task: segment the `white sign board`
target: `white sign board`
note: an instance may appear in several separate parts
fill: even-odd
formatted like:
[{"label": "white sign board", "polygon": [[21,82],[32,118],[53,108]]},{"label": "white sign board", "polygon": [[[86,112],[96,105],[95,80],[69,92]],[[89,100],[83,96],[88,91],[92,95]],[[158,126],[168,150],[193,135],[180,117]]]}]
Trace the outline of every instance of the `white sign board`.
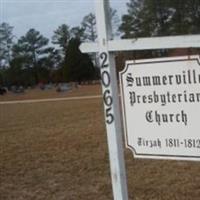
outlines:
[{"label": "white sign board", "polygon": [[190,58],[186,57],[179,57],[159,59],[154,59],[135,61],[127,61],[125,69],[120,74],[120,81],[124,128],[126,143],[127,147],[133,151],[135,157],[188,160],[200,160],[200,60],[198,56],[190,56]]}]

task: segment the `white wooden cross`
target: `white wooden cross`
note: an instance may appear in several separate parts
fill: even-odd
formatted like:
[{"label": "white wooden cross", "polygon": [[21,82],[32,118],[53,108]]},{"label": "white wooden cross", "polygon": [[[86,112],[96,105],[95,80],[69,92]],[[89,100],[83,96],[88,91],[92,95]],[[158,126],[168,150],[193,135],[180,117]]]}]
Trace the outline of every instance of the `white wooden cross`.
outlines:
[{"label": "white wooden cross", "polygon": [[98,38],[98,43],[83,43],[80,48],[82,52],[92,53],[93,52],[99,52],[100,65],[101,69],[102,88],[104,104],[105,117],[107,132],[107,136],[109,152],[112,183],[114,200],[128,200],[128,196],[126,176],[124,157],[122,136],[121,117],[118,92],[118,87],[116,75],[116,71],[114,55],[113,53],[116,51],[145,50],[152,49],[190,48],[195,47],[200,47],[200,35],[180,36],[161,37],[145,38],[131,39],[117,40],[113,40],[113,37],[111,25],[111,21],[109,16],[110,8],[109,4],[109,0],[95,0],[96,8],[96,15]]}]

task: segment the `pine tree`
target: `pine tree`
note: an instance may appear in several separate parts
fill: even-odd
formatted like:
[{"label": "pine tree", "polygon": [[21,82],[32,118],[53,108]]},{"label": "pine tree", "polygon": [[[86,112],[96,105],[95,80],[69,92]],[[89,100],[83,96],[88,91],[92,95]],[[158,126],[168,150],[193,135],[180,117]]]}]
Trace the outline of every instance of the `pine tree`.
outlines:
[{"label": "pine tree", "polygon": [[80,83],[83,81],[90,80],[94,77],[94,68],[93,64],[91,60],[87,54],[83,54],[79,49],[80,43],[81,43],[79,39],[75,38],[72,38],[69,42],[68,47],[66,53],[66,58],[64,64],[63,73],[65,82],[66,81],[72,81]]},{"label": "pine tree", "polygon": [[70,31],[70,27],[68,25],[64,24],[63,24],[57,28],[54,32],[54,34],[52,38],[52,43],[55,44],[59,45],[59,46],[63,52],[64,53],[66,52],[69,40],[71,39]]},{"label": "pine tree", "polygon": [[144,37],[159,36],[174,35],[193,34],[200,33],[200,0],[172,0],[174,1],[168,0],[131,0],[127,5],[127,14],[122,16],[122,23],[119,30],[123,33],[122,37],[125,38]]},{"label": "pine tree", "polygon": [[127,5],[127,14],[123,15],[122,18],[122,22],[120,28],[119,26],[119,30],[123,33],[122,38],[129,38],[142,37],[141,30],[142,32],[141,26],[142,20],[140,16],[142,15],[142,11],[144,4],[144,0],[130,0],[129,4],[128,2]]},{"label": "pine tree", "polygon": [[81,26],[84,31],[84,40],[87,41],[95,41],[97,37],[96,26],[96,19],[94,14],[92,13],[90,13],[84,17],[82,21]]},{"label": "pine tree", "polygon": [[3,23],[1,24],[0,25],[0,68],[2,68],[4,66],[9,66],[9,63],[11,59],[11,51],[13,44],[13,38],[14,36],[12,32],[14,28],[7,23]]},{"label": "pine tree", "polygon": [[39,80],[39,72],[40,74],[39,67],[39,62],[42,56],[44,55],[46,56],[49,50],[48,43],[49,40],[42,35],[41,35],[39,31],[37,31],[34,29],[30,29],[26,34],[19,39],[17,43],[13,47],[13,55],[12,66],[20,66],[21,68],[25,68],[30,69],[30,67],[36,84]]}]

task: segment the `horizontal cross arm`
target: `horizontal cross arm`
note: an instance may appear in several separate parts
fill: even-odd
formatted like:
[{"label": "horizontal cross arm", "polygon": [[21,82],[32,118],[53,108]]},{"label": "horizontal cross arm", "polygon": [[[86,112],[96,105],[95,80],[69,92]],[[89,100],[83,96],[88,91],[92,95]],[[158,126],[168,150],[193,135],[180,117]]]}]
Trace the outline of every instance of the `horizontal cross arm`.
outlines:
[{"label": "horizontal cross arm", "polygon": [[[121,51],[142,50],[150,50],[161,49],[190,48],[200,48],[200,35],[185,35],[183,36],[176,36],[156,37],[145,38],[125,39],[108,41],[108,49],[110,52]],[[98,52],[98,43],[83,43],[80,48],[82,52],[86,52],[89,53],[94,52]]]},{"label": "horizontal cross arm", "polygon": [[188,36],[176,36],[158,37],[129,39],[119,40],[118,42],[117,40],[109,42],[109,51],[120,51],[139,50],[162,49],[181,48],[195,48],[199,47],[200,49],[200,35],[192,35]]},{"label": "horizontal cross arm", "polygon": [[85,42],[87,43],[82,43],[80,47],[80,50],[84,53],[90,53],[99,52],[99,48],[98,43],[92,42]]}]

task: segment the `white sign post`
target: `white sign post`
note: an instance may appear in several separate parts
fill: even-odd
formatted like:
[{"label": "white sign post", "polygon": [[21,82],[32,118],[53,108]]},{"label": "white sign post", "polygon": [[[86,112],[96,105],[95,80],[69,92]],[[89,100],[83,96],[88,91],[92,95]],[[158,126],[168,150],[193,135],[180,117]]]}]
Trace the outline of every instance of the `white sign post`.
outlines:
[{"label": "white sign post", "polygon": [[114,55],[108,51],[108,41],[112,39],[112,32],[111,23],[109,15],[110,11],[109,1],[96,1],[96,15],[97,27],[99,46],[99,53],[101,74],[102,86],[103,97],[104,105],[105,117],[107,132],[107,136],[109,152],[110,163],[112,183],[113,189],[113,195],[115,200],[128,200],[128,196],[125,169],[123,150],[121,122],[120,117],[120,113],[118,93],[118,87],[116,75],[116,69],[115,64]]},{"label": "white sign post", "polygon": [[126,63],[126,67],[120,74],[121,96],[122,96],[126,144],[133,152],[135,157],[150,158],[155,158],[183,160],[200,160],[200,126],[199,122],[200,116],[200,63],[199,56],[191,56],[189,57],[181,57],[158,59],[141,60],[136,62],[130,61]]},{"label": "white sign post", "polygon": [[119,104],[118,91],[118,87],[116,75],[116,70],[114,57],[113,53],[117,51],[144,50],[152,49],[177,48],[181,48],[200,47],[200,35],[187,36],[165,37],[143,38],[131,39],[117,40],[113,40],[112,35],[112,31],[110,19],[109,14],[110,13],[109,0],[95,0],[96,6],[96,16],[98,35],[98,43],[83,43],[80,48],[82,52],[91,53],[95,52],[99,52],[100,65],[101,69],[102,88],[103,94],[105,116],[108,144],[109,149],[110,163],[112,182],[114,200],[128,200],[127,184],[126,177],[124,158],[123,147],[120,108]]}]

